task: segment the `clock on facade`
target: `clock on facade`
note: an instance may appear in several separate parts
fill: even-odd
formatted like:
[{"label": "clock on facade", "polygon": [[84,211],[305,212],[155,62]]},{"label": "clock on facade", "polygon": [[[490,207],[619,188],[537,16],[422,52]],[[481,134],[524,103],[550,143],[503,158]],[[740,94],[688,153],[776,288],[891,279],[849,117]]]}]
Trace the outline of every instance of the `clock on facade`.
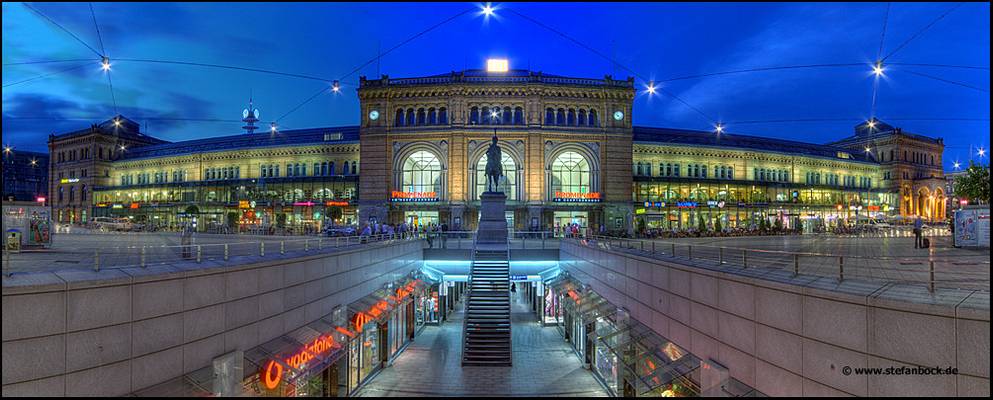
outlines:
[{"label": "clock on facade", "polygon": [[619,121],[623,119],[624,117],[624,113],[621,111],[615,111],[613,115],[614,119]]},{"label": "clock on facade", "polygon": [[378,119],[380,115],[378,111],[377,110],[373,110],[369,112],[369,118],[372,120],[376,120]]}]

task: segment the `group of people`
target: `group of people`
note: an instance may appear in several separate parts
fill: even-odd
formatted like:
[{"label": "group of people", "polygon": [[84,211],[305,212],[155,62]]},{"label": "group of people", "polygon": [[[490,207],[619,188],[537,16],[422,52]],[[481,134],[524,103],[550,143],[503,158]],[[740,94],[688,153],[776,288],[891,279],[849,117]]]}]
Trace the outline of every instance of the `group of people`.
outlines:
[{"label": "group of people", "polygon": [[580,224],[576,223],[568,223],[570,224],[556,226],[557,236],[564,237],[580,237],[583,228]]},{"label": "group of people", "polygon": [[799,230],[782,229],[778,230],[774,229],[762,230],[755,228],[745,228],[726,228],[719,231],[701,231],[692,228],[683,230],[658,228],[647,229],[639,236],[647,238],[676,238],[699,237],[729,237],[748,236],[771,235],[777,235],[800,234]]}]

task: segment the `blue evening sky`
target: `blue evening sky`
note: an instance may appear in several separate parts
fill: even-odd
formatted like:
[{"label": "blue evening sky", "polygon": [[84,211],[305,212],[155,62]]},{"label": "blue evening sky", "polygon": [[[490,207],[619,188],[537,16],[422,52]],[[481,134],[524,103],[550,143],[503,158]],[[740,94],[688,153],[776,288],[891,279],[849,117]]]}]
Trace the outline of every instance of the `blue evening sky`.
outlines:
[{"label": "blue evening sky", "polygon": [[[344,80],[341,94],[323,94],[279,121],[282,129],[358,124],[359,114],[356,87],[360,75],[375,77],[378,70],[393,77],[422,76],[484,66],[487,57],[507,57],[512,67],[562,75],[601,78],[607,74],[622,78],[632,74],[576,44],[509,12],[509,8],[556,29],[645,76],[660,81],[667,78],[756,67],[833,63],[864,63],[855,67],[767,71],[669,82],[661,85],[704,113],[708,118],[665,95],[638,95],[632,117],[637,125],[712,130],[713,118],[725,122],[729,132],[823,143],[851,135],[853,126],[871,115],[873,77],[870,65],[877,57],[886,3],[675,3],[495,3],[496,17],[484,19],[477,11],[461,16],[404,45]],[[214,68],[121,61],[114,58],[153,59],[231,65],[336,79],[424,29],[482,3],[92,3],[105,51],[112,60],[111,76],[119,112],[146,124],[148,134],[173,141],[240,133],[240,123],[219,121],[191,122],[160,119],[173,118],[238,120],[251,92],[266,124],[290,110],[328,84],[312,80]],[[879,86],[876,116],[908,131],[945,139],[945,169],[955,161],[968,162],[971,145],[989,149],[990,4],[966,2],[893,54],[886,62],[978,66],[984,69],[889,65]],[[47,134],[82,128],[115,115],[111,93],[95,52],[20,3],[4,3],[3,10],[3,99],[3,143],[24,150],[46,151]],[[892,3],[882,53],[887,55],[956,4],[951,3]],[[88,3],[30,3],[98,51],[101,47]],[[738,124],[734,121],[818,119],[846,119],[842,121]],[[5,65],[29,61],[90,59],[91,61],[45,64]],[[17,82],[79,65],[78,69],[22,83]],[[979,121],[921,121],[912,119],[967,118]]]}]

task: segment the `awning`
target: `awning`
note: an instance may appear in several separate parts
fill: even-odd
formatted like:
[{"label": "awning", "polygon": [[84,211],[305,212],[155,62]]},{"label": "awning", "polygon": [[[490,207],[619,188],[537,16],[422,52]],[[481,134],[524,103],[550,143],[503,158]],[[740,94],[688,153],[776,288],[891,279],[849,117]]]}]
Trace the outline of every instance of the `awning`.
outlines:
[{"label": "awning", "polygon": [[621,320],[612,315],[608,317],[608,323],[598,324],[597,334],[599,343],[616,355],[626,369],[638,378],[637,387],[638,393],[668,389],[674,387],[697,394],[699,390],[697,384],[690,379],[691,374],[701,366],[700,360],[684,349],[679,347],[639,321],[629,318]]},{"label": "awning", "polygon": [[353,314],[361,314],[365,315],[372,320],[381,320],[386,318],[388,314],[396,305],[395,297],[385,289],[380,289],[348,305],[349,311]]}]

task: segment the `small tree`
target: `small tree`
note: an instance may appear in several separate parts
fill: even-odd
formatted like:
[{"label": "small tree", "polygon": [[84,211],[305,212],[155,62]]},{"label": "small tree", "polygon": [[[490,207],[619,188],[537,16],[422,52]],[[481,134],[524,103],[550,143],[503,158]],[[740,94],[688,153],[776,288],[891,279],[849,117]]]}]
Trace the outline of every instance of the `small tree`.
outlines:
[{"label": "small tree", "polygon": [[958,197],[968,199],[972,203],[988,203],[990,198],[990,174],[989,167],[975,164],[970,160],[970,165],[965,174],[956,178],[954,185],[954,192]]},{"label": "small tree", "polygon": [[781,219],[779,218],[777,218],[775,222],[774,227],[775,231],[780,232],[783,230],[783,224]]},{"label": "small tree", "polygon": [[644,218],[638,218],[637,223],[637,229],[639,233],[644,233],[646,230],[646,222]]},{"label": "small tree", "polygon": [[698,231],[701,232],[705,232],[708,230],[707,227],[706,222],[704,219],[703,215],[698,213]]},{"label": "small tree", "polygon": [[276,226],[281,229],[285,227],[287,218],[286,214],[277,214],[276,222]]},{"label": "small tree", "polygon": [[723,231],[721,223],[720,218],[718,218],[715,220],[714,229],[715,231],[719,233]]}]

